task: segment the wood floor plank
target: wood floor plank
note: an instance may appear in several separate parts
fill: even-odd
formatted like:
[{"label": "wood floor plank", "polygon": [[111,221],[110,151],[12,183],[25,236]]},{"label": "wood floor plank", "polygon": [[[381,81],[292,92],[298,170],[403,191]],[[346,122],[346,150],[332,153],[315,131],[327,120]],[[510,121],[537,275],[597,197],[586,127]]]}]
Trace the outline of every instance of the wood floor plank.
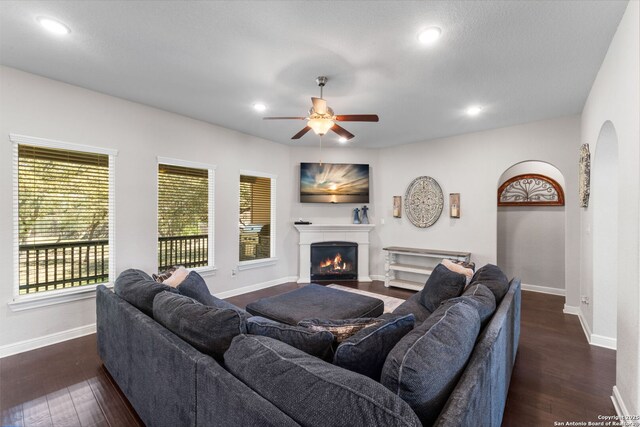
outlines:
[{"label": "wood floor plank", "polygon": [[98,403],[87,380],[70,386],[68,388],[80,422],[80,426],[87,427],[98,425],[108,425],[103,412]]},{"label": "wood floor plank", "polygon": [[80,421],[70,394],[67,388],[65,387],[46,396],[52,421],[54,427],[68,427],[80,425]]},{"label": "wood floor plank", "polygon": [[35,399],[23,403],[23,417],[25,425],[31,427],[50,427],[53,425],[47,401],[46,396],[42,396]]},{"label": "wood floor plank", "polygon": [[22,403],[14,406],[3,409],[0,419],[0,425],[4,426],[8,426],[23,427],[24,425]]},{"label": "wood floor plank", "polygon": [[119,394],[117,393],[105,374],[97,377],[91,378],[87,380],[95,397],[105,416],[110,426],[134,426],[143,425],[139,420],[132,416],[126,405]]}]

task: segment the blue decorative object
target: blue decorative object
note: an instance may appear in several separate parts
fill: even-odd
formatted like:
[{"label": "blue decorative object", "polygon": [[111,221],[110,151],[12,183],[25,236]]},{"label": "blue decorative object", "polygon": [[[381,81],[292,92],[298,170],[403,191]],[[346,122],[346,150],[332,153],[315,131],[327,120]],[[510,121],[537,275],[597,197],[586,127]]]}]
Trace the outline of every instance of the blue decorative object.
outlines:
[{"label": "blue decorative object", "polygon": [[359,224],[361,223],[359,215],[359,209],[357,208],[356,207],[353,211],[353,223],[355,224]]},{"label": "blue decorative object", "polygon": [[369,209],[366,205],[362,207],[362,212],[361,223],[364,224],[369,224],[368,213],[368,209]]}]

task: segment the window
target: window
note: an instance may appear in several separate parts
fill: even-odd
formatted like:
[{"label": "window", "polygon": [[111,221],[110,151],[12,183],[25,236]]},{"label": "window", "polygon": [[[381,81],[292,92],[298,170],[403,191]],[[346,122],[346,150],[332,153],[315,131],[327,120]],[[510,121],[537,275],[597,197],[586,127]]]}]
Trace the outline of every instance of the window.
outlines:
[{"label": "window", "polygon": [[159,159],[158,172],[158,270],[163,271],[175,265],[182,265],[188,268],[213,267],[213,211],[214,167],[190,162],[167,159]]},{"label": "window", "polygon": [[113,158],[115,152],[36,138],[14,135],[9,135],[14,144],[15,173],[14,182],[17,192],[16,202],[17,296],[98,284],[107,282],[113,271],[112,222],[113,216],[112,179]]},{"label": "window", "polygon": [[240,179],[239,233],[239,253],[240,267],[259,263],[258,260],[274,260],[275,254],[275,176],[251,172],[241,172]]}]

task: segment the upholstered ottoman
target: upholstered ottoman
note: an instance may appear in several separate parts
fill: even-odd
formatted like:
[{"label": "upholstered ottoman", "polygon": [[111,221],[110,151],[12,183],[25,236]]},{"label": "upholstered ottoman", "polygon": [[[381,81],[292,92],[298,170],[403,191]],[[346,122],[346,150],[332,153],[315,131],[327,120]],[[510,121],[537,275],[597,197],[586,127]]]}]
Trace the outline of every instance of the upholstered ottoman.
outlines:
[{"label": "upholstered ottoman", "polygon": [[378,317],[384,312],[384,302],[379,299],[326,287],[321,285],[310,284],[306,286],[287,293],[258,300],[247,305],[245,310],[252,314],[264,317],[284,323],[295,325],[301,320],[314,318],[335,320],[368,317]]}]

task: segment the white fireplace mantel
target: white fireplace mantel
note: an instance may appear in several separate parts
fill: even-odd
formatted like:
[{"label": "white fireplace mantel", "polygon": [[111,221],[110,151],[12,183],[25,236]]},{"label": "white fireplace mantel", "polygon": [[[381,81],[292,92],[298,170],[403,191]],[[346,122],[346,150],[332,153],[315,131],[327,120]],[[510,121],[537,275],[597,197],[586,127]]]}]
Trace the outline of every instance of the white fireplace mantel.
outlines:
[{"label": "white fireplace mantel", "polygon": [[311,267],[310,260],[310,247],[312,243],[331,241],[338,241],[353,242],[358,244],[358,281],[367,282],[373,281],[369,276],[369,233],[376,226],[372,224],[315,224],[303,225],[293,224],[300,234],[299,245],[300,250],[299,257],[299,276],[298,283],[309,283]]}]

